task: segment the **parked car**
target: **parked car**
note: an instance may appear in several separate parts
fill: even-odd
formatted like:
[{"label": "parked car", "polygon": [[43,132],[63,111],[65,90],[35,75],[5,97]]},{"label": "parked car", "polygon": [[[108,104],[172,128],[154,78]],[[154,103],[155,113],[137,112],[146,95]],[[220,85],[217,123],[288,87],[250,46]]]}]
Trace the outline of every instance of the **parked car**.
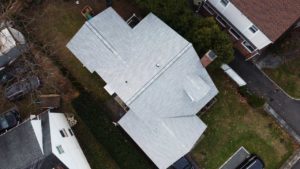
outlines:
[{"label": "parked car", "polygon": [[29,93],[36,89],[40,86],[40,81],[38,77],[36,76],[33,76],[29,77],[13,84],[6,88],[4,94],[7,99],[11,101],[16,100]]},{"label": "parked car", "polygon": [[264,169],[264,162],[256,155],[253,154],[243,162],[236,168],[238,169]]},{"label": "parked car", "polygon": [[169,169],[194,169],[194,167],[189,160],[189,158],[188,160],[185,156],[181,158],[172,165]]},{"label": "parked car", "polygon": [[0,134],[1,134],[10,129],[18,125],[20,121],[20,114],[17,108],[18,107],[14,107],[5,112],[1,114],[0,115]]},{"label": "parked car", "polygon": [[12,74],[8,74],[6,71],[2,70],[4,71],[0,71],[0,85],[4,85],[5,84],[14,77],[10,75]]},{"label": "parked car", "polygon": [[1,71],[0,72],[0,85],[2,85],[6,84],[10,81],[11,81],[19,76],[21,76],[25,73],[29,71],[29,67],[28,67],[21,65],[13,65],[12,67],[8,67],[5,69]]}]

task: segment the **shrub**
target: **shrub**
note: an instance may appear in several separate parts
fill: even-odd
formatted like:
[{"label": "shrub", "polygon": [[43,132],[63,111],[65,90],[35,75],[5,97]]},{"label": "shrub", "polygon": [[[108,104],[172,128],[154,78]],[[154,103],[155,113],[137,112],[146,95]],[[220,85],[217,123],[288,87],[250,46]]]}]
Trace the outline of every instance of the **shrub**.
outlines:
[{"label": "shrub", "polygon": [[239,88],[239,93],[244,97],[245,97],[249,105],[254,108],[262,107],[264,105],[265,101],[263,98],[249,91],[249,89],[245,86]]},{"label": "shrub", "polygon": [[223,63],[228,63],[232,60],[234,55],[233,48],[232,44],[228,35],[223,31],[220,28],[216,22],[212,17],[206,17],[196,16],[190,8],[188,1],[184,0],[165,0],[161,1],[149,0],[136,0],[137,3],[155,14],[173,29],[186,39],[192,43],[199,56],[201,57],[210,49],[215,51],[218,57],[210,66],[214,69],[218,68]]}]

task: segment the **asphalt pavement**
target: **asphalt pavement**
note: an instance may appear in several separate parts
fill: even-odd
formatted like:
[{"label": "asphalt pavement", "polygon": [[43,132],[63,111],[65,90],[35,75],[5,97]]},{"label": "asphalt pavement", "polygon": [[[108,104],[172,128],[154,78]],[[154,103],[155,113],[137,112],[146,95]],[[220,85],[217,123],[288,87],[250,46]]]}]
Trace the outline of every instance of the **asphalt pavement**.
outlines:
[{"label": "asphalt pavement", "polygon": [[243,56],[239,53],[235,53],[235,59],[229,64],[247,83],[248,88],[255,93],[265,98],[270,106],[274,109],[276,113],[280,116],[297,135],[300,136],[300,100],[297,100],[290,97],[288,95],[263,73],[250,61],[245,61]]},{"label": "asphalt pavement", "polygon": [[294,169],[300,169],[300,161],[299,161],[291,168]]}]

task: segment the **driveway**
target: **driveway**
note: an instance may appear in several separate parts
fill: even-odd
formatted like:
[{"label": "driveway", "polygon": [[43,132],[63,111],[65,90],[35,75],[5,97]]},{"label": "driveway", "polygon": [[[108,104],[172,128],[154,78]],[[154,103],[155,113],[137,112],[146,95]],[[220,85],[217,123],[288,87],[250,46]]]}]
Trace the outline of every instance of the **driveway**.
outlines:
[{"label": "driveway", "polygon": [[268,103],[275,111],[280,117],[281,119],[285,121],[292,130],[300,137],[300,100],[296,100],[292,99],[267,77],[250,61],[246,62],[241,54],[236,52],[234,60],[230,64],[231,67],[246,81],[248,86],[250,90],[259,95],[264,97]]},{"label": "driveway", "polygon": [[291,168],[294,169],[300,169],[300,161],[299,161]]}]

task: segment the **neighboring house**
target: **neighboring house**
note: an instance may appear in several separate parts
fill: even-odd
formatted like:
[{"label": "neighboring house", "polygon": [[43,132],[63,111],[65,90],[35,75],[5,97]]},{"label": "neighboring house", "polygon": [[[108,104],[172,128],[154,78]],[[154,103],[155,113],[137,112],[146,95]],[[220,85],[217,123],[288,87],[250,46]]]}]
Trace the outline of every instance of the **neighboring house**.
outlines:
[{"label": "neighboring house", "polygon": [[217,21],[225,28],[229,31],[235,41],[234,46],[238,49],[249,59],[260,53],[260,51],[270,44],[274,43],[274,42],[298,21],[300,17],[300,1],[298,0],[225,0],[205,0],[203,6],[210,14],[215,16]]},{"label": "neighboring house", "polygon": [[37,116],[22,123],[0,136],[0,168],[3,169],[91,169],[72,130],[69,125],[65,115],[61,113],[55,113],[47,111]]},{"label": "neighboring house", "polygon": [[199,118],[196,114],[218,93],[218,91],[206,70],[202,65],[199,58],[192,45],[173,30],[153,14],[149,14],[134,27],[132,28],[110,7],[85,23],[67,45],[72,52],[90,72],[96,72],[108,84],[104,87],[110,95],[117,95],[117,100],[122,100],[127,107],[128,112],[117,122],[156,165],[159,168],[167,168],[186,154],[193,148],[202,134],[205,130],[206,126]]},{"label": "neighboring house", "polygon": [[4,69],[6,65],[10,64],[13,62],[25,51],[26,47],[26,42],[24,37],[20,32],[13,28],[9,27],[4,27],[0,28],[0,70]]}]

